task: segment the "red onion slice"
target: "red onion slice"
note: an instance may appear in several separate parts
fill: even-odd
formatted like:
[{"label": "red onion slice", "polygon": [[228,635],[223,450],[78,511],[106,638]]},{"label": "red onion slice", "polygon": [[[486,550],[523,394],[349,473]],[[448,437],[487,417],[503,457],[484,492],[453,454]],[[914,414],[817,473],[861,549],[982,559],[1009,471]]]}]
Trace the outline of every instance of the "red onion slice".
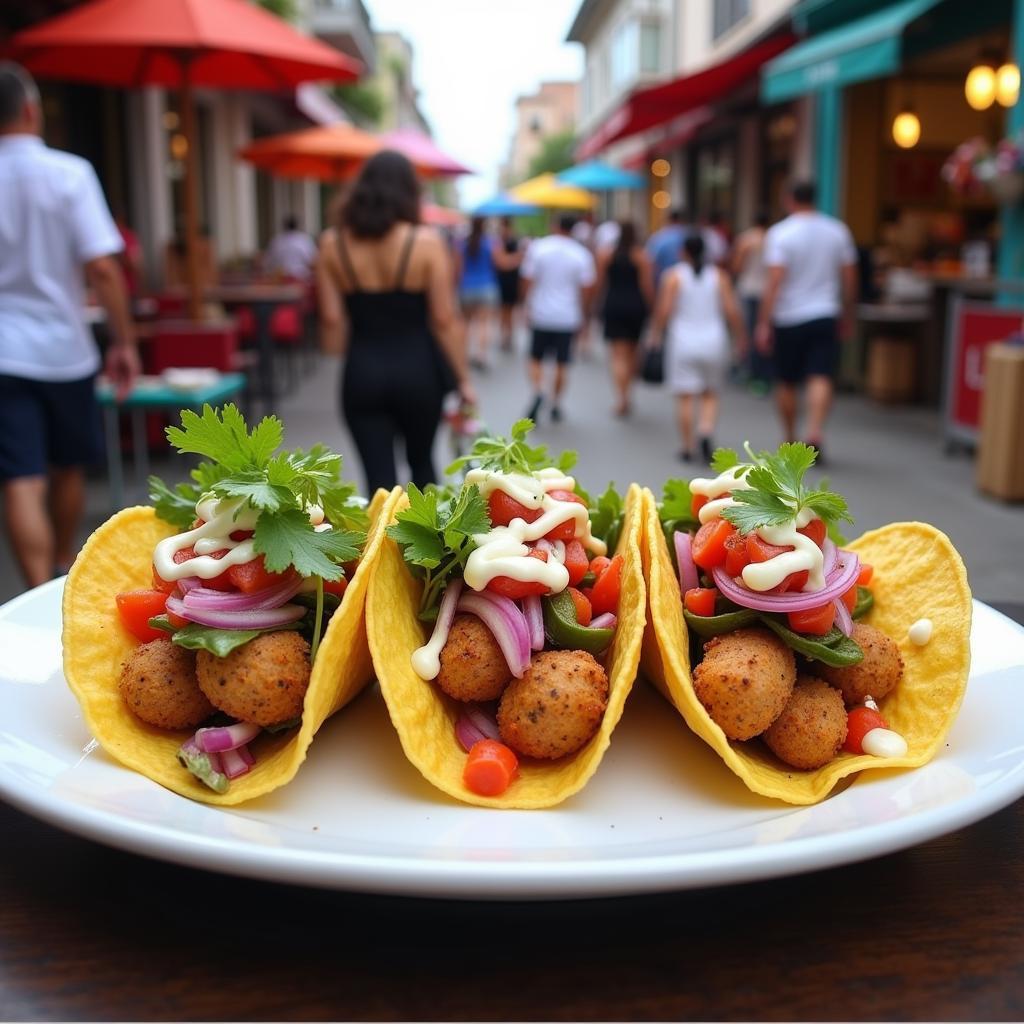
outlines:
[{"label": "red onion slice", "polygon": [[243,722],[238,722],[226,727],[212,727],[199,729],[195,735],[195,741],[199,749],[207,753],[216,753],[237,748],[251,742],[262,730],[260,726],[253,723]]},{"label": "red onion slice", "polygon": [[181,595],[183,596],[202,585],[202,581],[199,577],[193,576],[191,577],[185,577],[177,581],[177,585]]},{"label": "red onion slice", "polygon": [[522,609],[526,620],[529,633],[530,648],[535,651],[543,650],[545,636],[541,598],[535,594],[522,599]]},{"label": "red onion slice", "polygon": [[617,616],[613,613],[607,612],[593,618],[588,628],[595,629],[613,629],[617,623]]},{"label": "red onion slice", "polygon": [[223,765],[222,755],[215,753],[210,753],[205,756],[207,756],[213,771],[226,775]]},{"label": "red onion slice", "polygon": [[692,557],[691,548],[691,535],[685,531],[676,531],[674,535],[674,544],[677,560],[678,572],[681,592],[685,594],[687,590],[697,588],[699,584],[697,569]]},{"label": "red onion slice", "polygon": [[306,614],[307,609],[298,605],[287,604],[271,609],[240,611],[219,611],[189,607],[184,600],[169,596],[166,607],[168,611],[191,622],[222,629],[253,629],[274,628],[290,624]]},{"label": "red onion slice", "polygon": [[218,591],[210,588],[198,587],[190,590],[184,598],[186,607],[214,611],[252,611],[276,608],[285,603],[301,589],[304,581],[301,576],[293,575],[269,587],[249,593]]},{"label": "red onion slice", "polygon": [[464,594],[458,602],[458,609],[479,617],[491,632],[503,653],[514,677],[521,678],[530,662],[530,636],[525,617],[511,599],[485,592]]},{"label": "red onion slice", "polygon": [[455,732],[457,740],[467,753],[476,742],[484,739],[500,740],[500,733],[495,719],[476,704],[469,704],[464,707],[455,724]]},{"label": "red onion slice", "polygon": [[233,749],[223,751],[220,755],[210,755],[220,757],[223,772],[229,779],[233,779],[245,774],[250,770],[250,766],[238,750]]},{"label": "red onion slice", "polygon": [[838,550],[835,544],[830,538],[826,537],[823,546],[823,573],[827,579],[830,574],[835,570],[837,564],[838,554]]},{"label": "red onion slice", "polygon": [[835,624],[845,636],[850,637],[852,634],[854,625],[852,617],[842,597],[834,599],[833,603],[835,607]]},{"label": "red onion slice", "polygon": [[859,557],[853,552],[841,550],[837,554],[837,564],[831,575],[826,577],[826,585],[822,590],[814,592],[801,592],[771,595],[754,591],[733,579],[721,566],[714,568],[712,572],[715,584],[724,596],[738,605],[757,610],[773,612],[789,612],[810,610],[826,604],[845,593],[856,580],[860,570]]},{"label": "red onion slice", "polygon": [[249,766],[252,767],[256,761],[255,757],[248,748],[248,746],[244,744],[236,749],[236,751]]}]

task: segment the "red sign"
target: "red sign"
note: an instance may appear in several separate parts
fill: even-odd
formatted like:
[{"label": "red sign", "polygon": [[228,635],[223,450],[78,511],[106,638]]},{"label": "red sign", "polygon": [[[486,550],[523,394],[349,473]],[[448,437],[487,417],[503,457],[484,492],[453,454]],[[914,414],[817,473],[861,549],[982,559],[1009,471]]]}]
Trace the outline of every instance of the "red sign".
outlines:
[{"label": "red sign", "polygon": [[949,382],[949,418],[952,424],[974,430],[980,428],[981,399],[984,386],[984,365],[985,351],[989,344],[1005,341],[1009,337],[1024,330],[1024,309],[973,304],[960,305],[952,336],[953,349],[949,363],[951,374]]}]

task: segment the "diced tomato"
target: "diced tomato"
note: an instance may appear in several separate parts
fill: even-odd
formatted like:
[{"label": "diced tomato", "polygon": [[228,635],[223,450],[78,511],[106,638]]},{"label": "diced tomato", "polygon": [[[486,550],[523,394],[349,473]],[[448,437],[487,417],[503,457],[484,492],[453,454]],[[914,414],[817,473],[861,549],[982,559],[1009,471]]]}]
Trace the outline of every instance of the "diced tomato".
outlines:
[{"label": "diced tomato", "polygon": [[787,613],[789,628],[796,632],[817,635],[826,635],[833,626],[835,615],[835,606],[831,601],[826,604],[806,611],[792,612]]},{"label": "diced tomato", "polygon": [[[201,584],[204,588],[222,591],[230,591],[235,589],[235,585],[231,580],[229,575],[230,569],[210,579],[203,579]],[[173,557],[176,565],[196,557],[196,553],[193,547],[176,551]],[[219,559],[228,553],[228,549],[222,549],[210,553],[209,557]]]},{"label": "diced tomato", "polygon": [[621,573],[623,562],[623,555],[616,555],[594,584],[590,597],[593,613],[596,616],[610,612],[615,613],[618,607],[621,585]]},{"label": "diced tomato", "polygon": [[167,632],[149,626],[149,619],[164,613],[168,595],[160,590],[138,590],[116,594],[116,604],[122,623],[129,632],[142,643],[166,637]]},{"label": "diced tomato", "polygon": [[726,540],[736,532],[732,524],[723,519],[715,519],[701,526],[694,537],[691,546],[692,557],[696,565],[707,570],[724,564],[726,557]]},{"label": "diced tomato", "polygon": [[176,629],[181,629],[188,625],[189,620],[165,610],[165,614],[170,625]]},{"label": "diced tomato", "polygon": [[582,626],[589,626],[593,616],[593,612],[591,602],[581,591],[574,587],[570,586],[568,592],[574,603],[577,622]]},{"label": "diced tomato", "polygon": [[576,586],[583,578],[589,569],[589,565],[586,553],[580,541],[574,539],[567,542],[565,554],[565,566],[569,573],[569,580],[570,586]]},{"label": "diced tomato", "polygon": [[583,595],[590,601],[592,606],[593,600],[593,587],[581,587],[583,588],[578,588]]},{"label": "diced tomato", "polygon": [[765,593],[774,594],[794,593],[802,591],[809,579],[809,572],[805,570],[792,573],[785,577],[780,584]]},{"label": "diced tomato", "polygon": [[231,566],[226,574],[230,582],[239,590],[245,593],[259,591],[283,582],[292,575],[290,570],[284,573],[270,572],[265,567],[264,555],[260,555],[252,561]]},{"label": "diced tomato", "polygon": [[593,574],[596,578],[600,576],[610,564],[611,560],[608,556],[601,555],[595,557],[590,561],[589,568],[589,572]]},{"label": "diced tomato", "polygon": [[716,588],[693,588],[686,591],[684,597],[684,607],[694,615],[705,616],[710,616],[714,614],[715,602],[718,592]]},{"label": "diced tomato", "polygon": [[482,739],[473,745],[468,754],[463,773],[463,782],[471,792],[484,796],[497,796],[504,792],[518,775],[518,760],[515,754],[510,748],[496,740]]},{"label": "diced tomato", "polygon": [[[549,531],[545,536],[549,540],[553,542],[559,540],[567,542],[574,538],[576,530],[576,521],[574,517],[570,519]],[[585,500],[573,492],[565,490],[553,490],[548,492],[548,496],[560,502],[566,503],[570,502],[586,506]]]},{"label": "diced tomato", "polygon": [[337,581],[323,580],[323,586],[324,592],[332,594],[340,598],[344,595],[349,582],[347,578],[343,577]]},{"label": "diced tomato", "polygon": [[694,519],[698,519],[700,510],[704,505],[708,503],[709,499],[706,495],[695,494],[692,498],[691,507],[691,514]]},{"label": "diced tomato", "polygon": [[[542,596],[549,593],[549,587],[540,581],[521,581],[505,576],[499,576],[492,579],[487,585],[486,589],[492,592],[515,600],[529,596]],[[546,551],[531,549],[527,556],[539,559],[544,562],[548,562],[548,555]]]},{"label": "diced tomato", "polygon": [[827,529],[823,520],[819,519],[813,519],[805,527],[798,529],[797,532],[813,540],[818,547],[822,549],[827,533]]},{"label": "diced tomato", "polygon": [[[780,555],[793,551],[792,547],[771,544],[759,536],[755,531],[751,531],[746,537],[747,552],[750,562],[761,563],[768,561]],[[790,574],[784,578],[781,583],[767,592],[774,595],[801,591],[807,583],[810,575],[806,570]]]},{"label": "diced tomato", "polygon": [[857,582],[861,586],[868,586],[872,580],[873,574],[873,565],[861,562],[860,571]]},{"label": "diced tomato", "polygon": [[167,595],[173,594],[177,587],[177,582],[165,580],[160,576],[154,563],[152,567],[152,585],[153,589],[158,590]]},{"label": "diced tomato", "polygon": [[877,728],[887,729],[888,725],[885,719],[879,712],[865,706],[859,706],[848,710],[847,735],[842,748],[851,754],[864,754],[862,743],[867,733]]},{"label": "diced tomato", "polygon": [[254,534],[254,530],[235,530],[230,533],[230,539],[237,542],[240,542],[251,538]]},{"label": "diced tomato", "polygon": [[747,552],[746,538],[737,531],[730,535],[725,542],[726,556],[724,566],[728,576],[737,577],[741,575],[743,568],[751,561]]},{"label": "diced tomato", "polygon": [[488,500],[489,511],[492,526],[507,526],[514,518],[520,518],[530,524],[544,514],[541,508],[533,509],[528,508],[501,490],[493,490]]},{"label": "diced tomato", "polygon": [[853,584],[841,597],[849,612],[852,614],[856,605],[858,594],[858,589],[856,584]]}]

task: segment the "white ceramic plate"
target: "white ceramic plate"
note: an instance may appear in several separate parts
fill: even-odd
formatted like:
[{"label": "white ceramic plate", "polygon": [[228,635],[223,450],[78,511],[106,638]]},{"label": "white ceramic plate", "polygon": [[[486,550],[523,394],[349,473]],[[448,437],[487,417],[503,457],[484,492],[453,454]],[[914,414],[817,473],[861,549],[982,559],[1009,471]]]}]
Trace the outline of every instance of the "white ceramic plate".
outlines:
[{"label": "white ceramic plate", "polygon": [[752,796],[647,685],[636,686],[600,771],[581,794],[553,810],[500,812],[460,805],[431,788],[405,760],[376,688],[325,725],[294,783],[259,801],[229,812],[190,802],[119,766],[92,742],[61,673],[59,580],[0,607],[0,796],[34,816],[101,842],[183,864],[286,882],[383,893],[464,898],[559,898],[615,895],[733,883],[839,865],[910,846],[984,818],[1024,794],[1024,724],[1017,710],[1024,673],[1024,629],[983,604],[975,604],[972,676],[963,707],[941,754],[919,770],[863,773],[852,785],[817,806],[797,809]]}]

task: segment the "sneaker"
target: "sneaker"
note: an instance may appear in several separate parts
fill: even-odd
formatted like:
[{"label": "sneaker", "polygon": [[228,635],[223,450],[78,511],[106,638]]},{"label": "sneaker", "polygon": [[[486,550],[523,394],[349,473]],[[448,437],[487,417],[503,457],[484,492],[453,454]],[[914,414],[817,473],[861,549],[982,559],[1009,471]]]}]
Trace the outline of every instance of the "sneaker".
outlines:
[{"label": "sneaker", "polygon": [[693,457],[691,452],[684,449],[679,451],[677,458],[681,461],[689,463],[691,462]]},{"label": "sneaker", "polygon": [[563,417],[562,416],[562,412],[558,406],[553,406],[551,412],[551,420],[554,422],[561,422]]},{"label": "sneaker", "polygon": [[537,423],[543,402],[543,395],[537,395],[525,414],[525,417],[531,420],[536,424]]},{"label": "sneaker", "polygon": [[706,437],[702,437],[700,440],[701,455],[704,461],[710,464],[713,454],[714,447],[710,438]]}]

